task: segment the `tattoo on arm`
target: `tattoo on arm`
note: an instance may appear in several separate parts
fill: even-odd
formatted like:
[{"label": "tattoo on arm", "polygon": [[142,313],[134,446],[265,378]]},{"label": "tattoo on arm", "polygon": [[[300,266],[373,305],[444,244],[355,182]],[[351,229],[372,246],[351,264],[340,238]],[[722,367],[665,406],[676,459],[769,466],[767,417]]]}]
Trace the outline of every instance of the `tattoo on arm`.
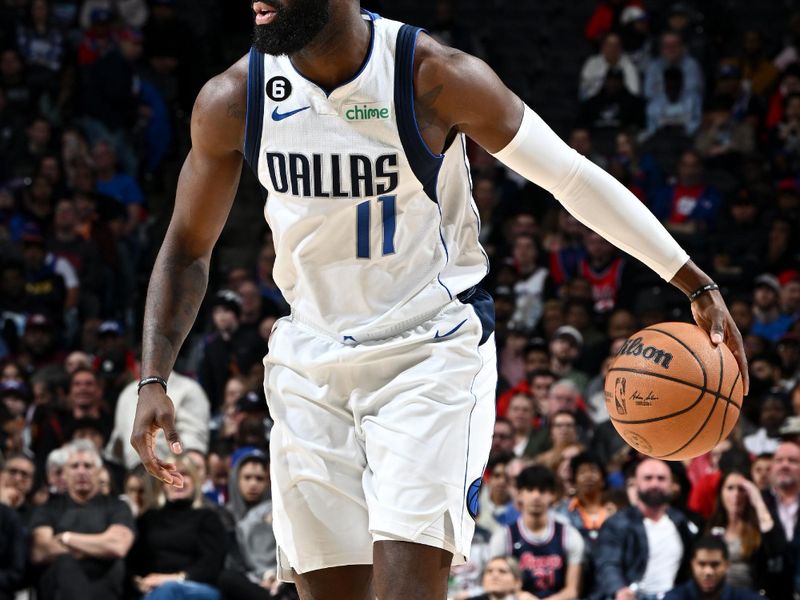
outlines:
[{"label": "tattoo on arm", "polygon": [[246,111],[239,103],[233,102],[228,104],[227,109],[227,115],[232,118],[238,120],[245,120],[246,115]]},{"label": "tattoo on arm", "polygon": [[444,89],[441,84],[426,92],[416,99],[415,107],[416,117],[420,130],[424,131],[433,125],[437,118],[437,110],[433,107]]},{"label": "tattoo on arm", "polygon": [[204,259],[184,259],[168,251],[165,256],[160,256],[154,269],[148,291],[144,322],[142,363],[143,371],[168,378],[181,346],[193,325],[206,291],[208,280],[208,262]]}]

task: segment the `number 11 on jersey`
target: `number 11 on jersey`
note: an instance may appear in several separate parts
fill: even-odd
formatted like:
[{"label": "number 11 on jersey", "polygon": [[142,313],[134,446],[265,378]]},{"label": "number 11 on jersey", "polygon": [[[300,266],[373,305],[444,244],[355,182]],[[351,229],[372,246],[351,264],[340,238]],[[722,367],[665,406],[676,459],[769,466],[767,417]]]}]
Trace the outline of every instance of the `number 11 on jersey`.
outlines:
[{"label": "number 11 on jersey", "polygon": [[[383,257],[395,253],[394,239],[396,228],[396,195],[378,197],[378,201],[381,205],[381,209],[383,229],[382,252]],[[371,199],[357,205],[357,257],[367,259],[371,258],[370,245],[370,227]]]}]

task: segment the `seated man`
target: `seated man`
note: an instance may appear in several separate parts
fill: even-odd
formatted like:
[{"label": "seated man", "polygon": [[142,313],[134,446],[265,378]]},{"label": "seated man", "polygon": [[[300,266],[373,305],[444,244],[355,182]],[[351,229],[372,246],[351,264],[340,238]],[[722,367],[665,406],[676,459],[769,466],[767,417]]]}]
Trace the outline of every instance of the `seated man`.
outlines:
[{"label": "seated man", "polygon": [[578,598],[582,563],[585,545],[580,533],[572,526],[556,519],[550,509],[555,499],[556,483],[555,476],[551,470],[541,465],[533,465],[520,472],[516,479],[518,503],[521,507],[521,516],[516,522],[494,533],[490,543],[491,556],[512,556],[518,560],[522,573],[523,589],[540,598],[549,598],[553,600],[570,600]]},{"label": "seated man", "polygon": [[726,578],[730,564],[728,547],[723,538],[712,536],[704,536],[693,547],[691,562],[692,576],[691,580],[673,589],[666,594],[665,600],[719,600],[723,598],[727,600],[756,600],[763,597],[751,589],[735,587],[726,584]]},{"label": "seated man", "polygon": [[50,497],[47,503],[35,511],[31,525],[33,532],[32,561],[44,568],[39,584],[38,599],[83,600],[89,599],[110,600],[122,598],[125,572],[124,559],[134,541],[134,520],[128,505],[120,499],[99,494],[98,477],[102,461],[93,443],[86,440],[79,440],[67,445],[67,460],[64,471],[67,493]]},{"label": "seated man", "polygon": [[13,600],[15,593],[22,585],[27,564],[27,541],[23,524],[20,518],[11,507],[0,504],[0,600]]}]

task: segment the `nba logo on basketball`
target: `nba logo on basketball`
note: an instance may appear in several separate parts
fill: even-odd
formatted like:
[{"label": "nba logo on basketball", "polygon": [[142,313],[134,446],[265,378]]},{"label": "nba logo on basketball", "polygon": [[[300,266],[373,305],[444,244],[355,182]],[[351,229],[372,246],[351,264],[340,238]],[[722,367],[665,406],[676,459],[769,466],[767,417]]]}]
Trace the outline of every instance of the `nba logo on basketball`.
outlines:
[{"label": "nba logo on basketball", "polygon": [[617,413],[621,415],[626,415],[627,413],[625,393],[626,379],[624,378],[616,378],[614,398]]}]

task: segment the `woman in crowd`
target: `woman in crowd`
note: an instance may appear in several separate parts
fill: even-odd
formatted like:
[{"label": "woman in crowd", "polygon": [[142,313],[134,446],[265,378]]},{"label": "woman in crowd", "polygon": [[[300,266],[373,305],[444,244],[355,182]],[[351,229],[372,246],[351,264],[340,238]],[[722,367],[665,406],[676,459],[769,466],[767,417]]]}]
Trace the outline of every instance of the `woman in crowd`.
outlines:
[{"label": "woman in crowd", "polygon": [[770,571],[770,566],[782,562],[773,560],[783,555],[787,543],[781,526],[774,522],[757,486],[743,474],[737,471],[729,471],[722,476],[717,493],[716,509],[708,521],[707,529],[710,534],[722,536],[728,546],[730,557],[730,567],[726,578],[730,585],[766,591],[766,597],[780,597],[771,592],[777,578]]},{"label": "woman in crowd", "polygon": [[468,600],[535,600],[535,596],[522,590],[522,581],[520,569],[517,560],[511,557],[497,557],[490,560],[484,570],[482,580],[483,594],[479,596],[474,596]]},{"label": "woman in crowd", "polygon": [[132,582],[146,600],[220,600],[220,593],[212,584],[222,568],[225,556],[226,538],[223,526],[214,510],[202,507],[201,485],[195,467],[190,461],[178,458],[176,462],[178,472],[185,482],[181,489],[166,484],[162,486],[163,499],[160,507],[145,512],[137,521],[137,538],[129,556],[130,570],[135,576]]}]

